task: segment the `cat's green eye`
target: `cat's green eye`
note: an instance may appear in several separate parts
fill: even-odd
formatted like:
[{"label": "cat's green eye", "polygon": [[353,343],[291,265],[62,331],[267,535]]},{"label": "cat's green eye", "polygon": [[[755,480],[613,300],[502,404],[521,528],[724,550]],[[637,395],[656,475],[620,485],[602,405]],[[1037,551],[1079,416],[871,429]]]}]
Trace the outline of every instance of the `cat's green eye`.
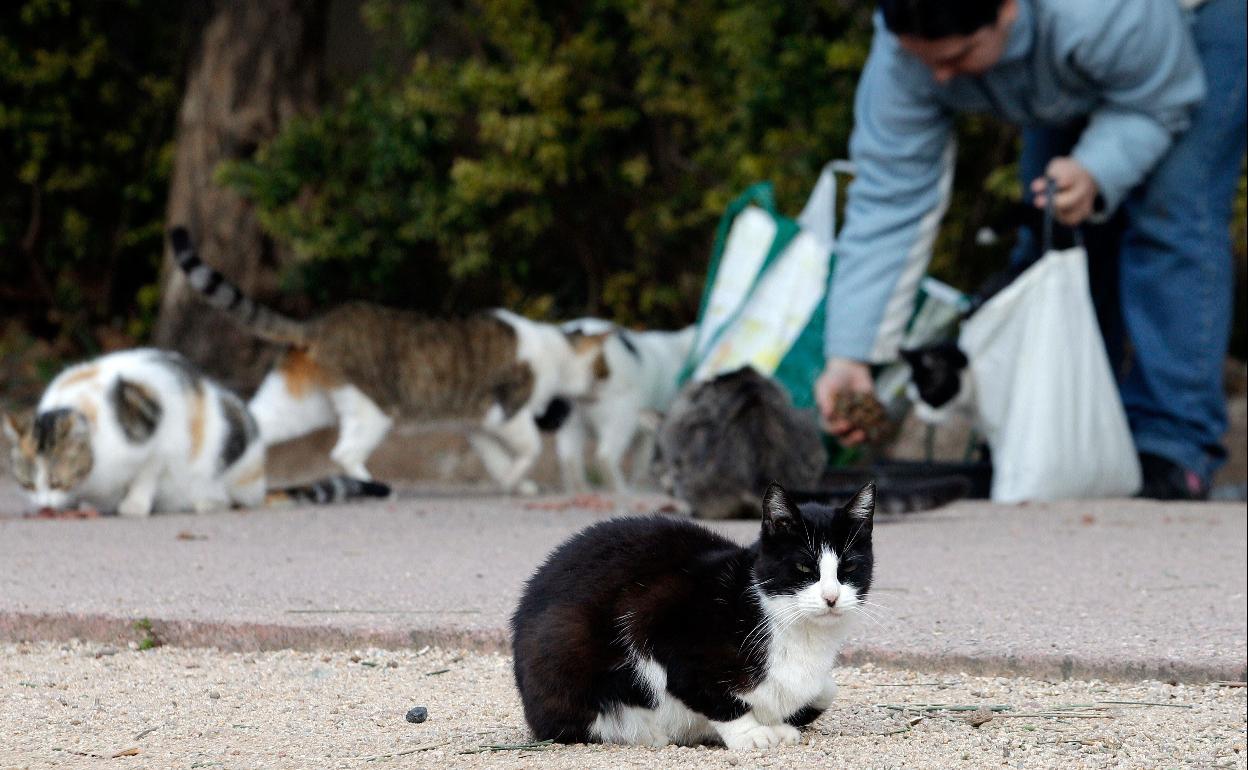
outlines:
[{"label": "cat's green eye", "polygon": [[800,563],[796,563],[795,566],[799,572],[809,574],[813,572],[811,568],[804,564]]},{"label": "cat's green eye", "polygon": [[858,565],[854,563],[850,563],[848,564],[842,564],[842,568],[843,572],[847,573],[851,573],[856,570]]}]

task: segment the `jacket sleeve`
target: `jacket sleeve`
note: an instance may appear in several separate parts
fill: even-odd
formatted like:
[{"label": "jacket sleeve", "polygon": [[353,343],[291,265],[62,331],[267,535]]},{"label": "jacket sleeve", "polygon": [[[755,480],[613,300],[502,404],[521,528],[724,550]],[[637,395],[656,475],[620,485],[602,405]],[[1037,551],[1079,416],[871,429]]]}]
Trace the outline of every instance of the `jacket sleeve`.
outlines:
[{"label": "jacket sleeve", "polygon": [[1175,136],[1187,128],[1191,112],[1205,96],[1205,81],[1187,20],[1175,0],[1098,0],[1081,6],[1087,17],[1054,30],[1061,49],[1057,52],[1101,92],[1101,101],[1071,154],[1096,179],[1104,204],[1097,219],[1111,215],[1132,188],[1140,184],[1171,146]]},{"label": "jacket sleeve", "polygon": [[939,221],[948,205],[954,155],[950,117],[931,94],[932,81],[919,62],[901,55],[896,40],[877,20],[876,36],[855,96],[855,125],[850,141],[850,155],[856,175],[848,190],[844,226],[836,241],[837,258],[829,292],[824,354],[875,363],[894,359],[908,320],[917,288],[929,260]]}]

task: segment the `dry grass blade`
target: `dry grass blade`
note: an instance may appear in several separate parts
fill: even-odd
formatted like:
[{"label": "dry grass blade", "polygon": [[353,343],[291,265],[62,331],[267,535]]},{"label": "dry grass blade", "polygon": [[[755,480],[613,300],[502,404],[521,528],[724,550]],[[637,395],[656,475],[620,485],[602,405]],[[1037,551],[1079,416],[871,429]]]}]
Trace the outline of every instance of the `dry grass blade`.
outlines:
[{"label": "dry grass blade", "polygon": [[446,745],[446,742],[441,742],[421,746],[402,751],[358,758],[365,762],[372,762],[404,756],[434,749]]},{"label": "dry grass blade", "polygon": [[132,747],[118,752],[112,755],[111,758],[118,758],[138,755],[141,750],[137,747]]},{"label": "dry grass blade", "polygon": [[1010,711],[1015,707],[1004,704],[980,705],[933,704],[875,704],[876,707],[899,711],[932,712],[972,712],[984,709],[995,712]]},{"label": "dry grass blade", "polygon": [[1096,702],[1099,704],[1118,705],[1149,706],[1187,709],[1192,709],[1193,705],[1159,702],[1123,700],[1105,700]]},{"label": "dry grass blade", "polygon": [[537,750],[545,750],[552,747],[555,742],[548,738],[547,740],[514,744],[495,744],[483,745],[476,749],[460,751],[459,754],[474,754],[491,752],[510,751]]},{"label": "dry grass blade", "polygon": [[1099,719],[1113,719],[1115,715],[1095,712],[1081,712],[1062,710],[1026,712],[995,714],[994,718],[1035,718],[1058,719],[1078,718]]},{"label": "dry grass blade", "polygon": [[1243,688],[1248,684],[1244,681],[1237,681],[1225,680],[1223,681],[1216,681],[1211,684],[1216,686],[1232,688]]}]

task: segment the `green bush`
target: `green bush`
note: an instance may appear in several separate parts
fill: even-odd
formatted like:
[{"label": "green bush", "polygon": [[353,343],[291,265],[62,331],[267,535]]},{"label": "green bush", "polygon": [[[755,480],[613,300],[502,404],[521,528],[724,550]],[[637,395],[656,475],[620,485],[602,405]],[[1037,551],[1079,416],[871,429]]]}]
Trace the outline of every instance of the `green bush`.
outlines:
[{"label": "green bush", "polygon": [[364,13],[380,42],[382,63],[318,116],[296,122],[248,162],[223,167],[221,177],[257,203],[264,226],[303,257],[297,284],[323,300],[360,296],[440,313],[499,303],[541,316],[593,312],[624,322],[685,323],[694,315],[715,222],[731,198],[759,178],[774,180],[782,207],[798,209],[825,161],[843,154],[851,124],[853,88],[870,40],[866,5],[837,2],[772,4],[718,0],[600,0],[575,4],[512,0],[427,4],[367,0]]},{"label": "green bush", "polygon": [[85,3],[67,0],[22,0],[0,6],[0,167],[5,170],[0,192],[0,294],[7,318],[19,317],[40,336],[63,339],[74,351],[93,350],[99,343],[98,326],[112,326],[114,334],[141,338],[150,324],[157,294],[153,287],[158,271],[165,197],[172,155],[171,143],[180,92],[180,71],[188,44],[183,4],[136,0],[103,0]]}]

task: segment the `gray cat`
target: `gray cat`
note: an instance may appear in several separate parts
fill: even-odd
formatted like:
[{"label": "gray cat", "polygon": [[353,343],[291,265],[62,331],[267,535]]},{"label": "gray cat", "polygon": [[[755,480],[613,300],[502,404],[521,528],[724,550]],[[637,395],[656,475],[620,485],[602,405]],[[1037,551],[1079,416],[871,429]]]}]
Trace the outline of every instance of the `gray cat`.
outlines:
[{"label": "gray cat", "polygon": [[690,503],[695,517],[712,519],[756,517],[762,503],[762,493],[773,480],[788,488],[809,489],[815,488],[827,459],[815,417],[797,410],[781,386],[748,366],[707,380],[688,385],[678,396],[660,427],[658,437],[658,469],[665,491]]}]

